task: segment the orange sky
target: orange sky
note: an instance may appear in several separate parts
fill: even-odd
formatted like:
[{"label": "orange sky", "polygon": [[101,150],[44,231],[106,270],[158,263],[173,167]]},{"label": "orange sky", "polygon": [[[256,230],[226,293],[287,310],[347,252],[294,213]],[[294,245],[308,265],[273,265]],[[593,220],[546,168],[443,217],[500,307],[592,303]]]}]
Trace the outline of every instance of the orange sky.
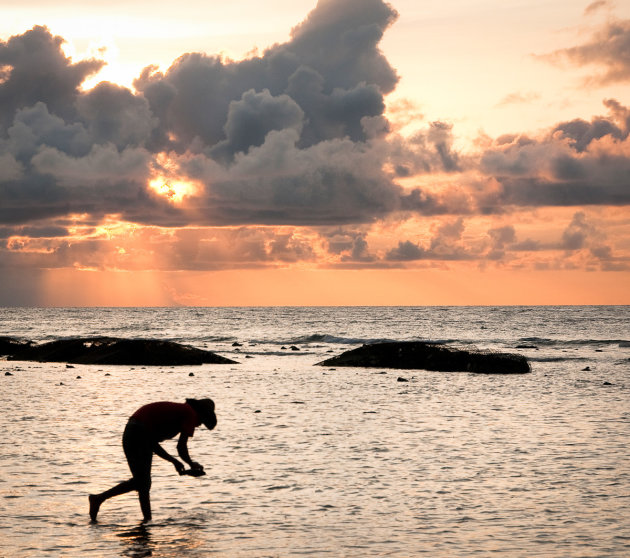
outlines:
[{"label": "orange sky", "polygon": [[96,3],[78,11],[72,0],[57,3],[35,0],[9,5],[0,28],[0,222],[0,305],[105,306],[182,305],[335,305],[630,304],[630,72],[624,49],[630,39],[630,6],[620,2],[531,2],[527,7],[490,0],[448,0],[437,6],[404,0],[387,4],[379,0],[236,2],[220,7],[194,1],[180,4],[176,15],[167,3]]}]

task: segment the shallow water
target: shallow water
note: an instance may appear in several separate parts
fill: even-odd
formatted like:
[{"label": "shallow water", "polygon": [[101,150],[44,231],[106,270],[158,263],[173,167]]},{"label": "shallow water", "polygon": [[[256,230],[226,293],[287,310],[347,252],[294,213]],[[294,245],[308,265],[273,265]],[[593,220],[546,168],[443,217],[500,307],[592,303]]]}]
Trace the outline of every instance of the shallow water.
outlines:
[{"label": "shallow water", "polygon": [[[630,330],[627,307],[568,308],[140,309],[0,310],[1,333],[40,340],[70,335],[100,334],[174,339],[209,348],[240,361],[241,365],[162,368],[0,362],[3,437],[0,441],[0,556],[409,556],[626,556],[630,554],[630,459],[626,445],[630,431]],[[141,527],[138,501],[132,493],[103,504],[97,525],[87,521],[87,494],[105,489],[129,476],[119,440],[127,418],[139,405],[156,400],[180,400],[192,396],[210,396],[216,401],[219,424],[214,432],[198,429],[189,445],[191,456],[206,466],[206,478],[179,477],[167,462],[154,458],[152,497],[154,521]],[[314,363],[370,339],[445,339],[491,349],[512,350],[520,343],[539,348],[516,350],[532,358],[532,374],[503,376],[415,371],[313,367]],[[174,455],[175,440],[163,444]]]}]

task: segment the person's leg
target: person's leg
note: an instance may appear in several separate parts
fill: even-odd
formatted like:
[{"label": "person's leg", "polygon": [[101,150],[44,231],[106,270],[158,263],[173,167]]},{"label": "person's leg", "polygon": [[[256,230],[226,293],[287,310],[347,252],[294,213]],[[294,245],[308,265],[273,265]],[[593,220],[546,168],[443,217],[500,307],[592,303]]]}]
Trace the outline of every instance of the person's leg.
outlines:
[{"label": "person's leg", "polygon": [[141,507],[145,520],[151,520],[151,513],[149,495],[151,483],[150,473],[152,460],[152,448],[145,429],[137,423],[130,421],[125,428],[122,441],[124,452],[133,477],[126,481],[122,482],[108,490],[99,494],[89,495],[89,512],[91,520],[95,523],[101,505],[107,500],[113,497],[137,490],[139,494]]},{"label": "person's leg", "polygon": [[136,485],[134,479],[129,479],[118,484],[110,489],[99,494],[95,494],[89,495],[90,512],[90,517],[93,522],[97,521],[97,516],[101,505],[105,501],[115,496],[121,495],[136,490]]},{"label": "person's leg", "polygon": [[139,490],[138,491],[139,500],[143,516],[143,521],[150,521],[152,518],[150,499],[150,492],[149,488],[144,488]]},{"label": "person's leg", "polygon": [[149,521],[152,517],[150,501],[151,476],[151,472],[153,449],[148,434],[142,425],[132,423],[126,430],[126,434],[123,439],[123,445],[129,466],[133,476],[133,489],[137,490],[141,509],[144,521]]}]

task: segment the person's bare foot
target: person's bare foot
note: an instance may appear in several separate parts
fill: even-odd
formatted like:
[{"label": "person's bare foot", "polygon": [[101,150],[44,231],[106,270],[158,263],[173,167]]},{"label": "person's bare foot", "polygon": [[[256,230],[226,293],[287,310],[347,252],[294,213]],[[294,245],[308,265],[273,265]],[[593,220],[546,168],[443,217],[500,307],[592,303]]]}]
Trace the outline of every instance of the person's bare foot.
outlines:
[{"label": "person's bare foot", "polygon": [[98,513],[102,502],[98,495],[89,495],[89,514],[92,522],[96,522]]}]

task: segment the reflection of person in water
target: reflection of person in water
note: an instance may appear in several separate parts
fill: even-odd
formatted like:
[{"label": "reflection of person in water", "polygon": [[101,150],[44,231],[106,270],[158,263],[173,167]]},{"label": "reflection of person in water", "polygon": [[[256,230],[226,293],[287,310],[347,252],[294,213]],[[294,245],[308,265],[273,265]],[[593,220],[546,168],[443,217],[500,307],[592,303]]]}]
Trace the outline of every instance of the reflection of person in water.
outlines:
[{"label": "reflection of person in water", "polygon": [[188,438],[193,436],[195,428],[203,423],[210,431],[215,427],[217,422],[212,399],[186,399],[186,403],[162,402],[151,403],[140,408],[131,416],[126,426],[122,440],[123,448],[132,474],[132,478],[117,485],[107,491],[89,496],[91,521],[96,521],[101,504],[109,498],[137,490],[144,521],[149,521],[151,517],[150,492],[151,482],[151,467],[153,453],[172,463],[180,475],[185,474],[185,466],[161,447],[160,442],[180,434],[177,446],[178,454],[191,468],[190,474],[197,475],[203,474],[203,467],[190,459],[187,444]]}]

